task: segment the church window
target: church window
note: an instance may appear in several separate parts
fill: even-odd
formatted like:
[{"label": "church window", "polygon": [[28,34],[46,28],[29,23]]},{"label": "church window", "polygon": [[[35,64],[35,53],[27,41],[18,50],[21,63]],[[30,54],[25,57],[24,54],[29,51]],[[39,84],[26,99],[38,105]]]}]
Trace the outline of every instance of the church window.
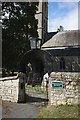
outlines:
[{"label": "church window", "polygon": [[64,58],[61,58],[60,61],[60,68],[61,70],[65,69],[65,62]]},{"label": "church window", "polygon": [[45,23],[45,18],[44,21],[44,32],[46,31],[45,28],[46,30],[45,26],[46,28]]},{"label": "church window", "polygon": [[44,11],[46,11],[46,2],[44,2]]}]

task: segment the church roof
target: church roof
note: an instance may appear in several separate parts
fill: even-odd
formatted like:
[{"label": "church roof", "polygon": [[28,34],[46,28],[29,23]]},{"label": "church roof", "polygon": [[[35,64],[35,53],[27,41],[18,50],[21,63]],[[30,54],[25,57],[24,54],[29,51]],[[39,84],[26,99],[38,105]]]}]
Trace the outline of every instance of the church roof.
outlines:
[{"label": "church roof", "polygon": [[59,32],[56,34],[50,39],[41,46],[43,48],[49,48],[60,47],[64,47],[75,46],[79,46],[80,44],[80,30],[73,30],[69,31],[65,31]]},{"label": "church roof", "polygon": [[48,32],[44,34],[44,41],[46,42],[54,36],[57,32]]}]

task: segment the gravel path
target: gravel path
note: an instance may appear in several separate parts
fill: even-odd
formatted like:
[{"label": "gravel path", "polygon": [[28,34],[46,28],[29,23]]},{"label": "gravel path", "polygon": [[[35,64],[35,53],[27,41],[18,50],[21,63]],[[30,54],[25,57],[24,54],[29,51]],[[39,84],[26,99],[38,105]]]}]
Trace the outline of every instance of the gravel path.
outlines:
[{"label": "gravel path", "polygon": [[27,104],[21,104],[17,103],[17,104],[13,106],[12,111],[11,111],[6,114],[3,113],[3,118],[37,118],[38,112],[39,112],[37,107],[33,105],[29,104],[25,103]]},{"label": "gravel path", "polygon": [[1,120],[2,116],[2,100],[0,100],[0,120]]},{"label": "gravel path", "polygon": [[39,92],[36,92],[36,91],[32,89],[26,88],[26,93],[27,95],[26,100],[27,102],[32,104],[35,105],[42,105],[46,103],[47,101],[47,95]]},{"label": "gravel path", "polygon": [[2,117],[3,118],[37,118],[37,116],[39,112],[39,107],[44,104],[46,103],[47,99],[46,100],[46,95],[35,91],[36,90],[26,89],[27,96],[26,99],[27,102],[23,104],[21,103],[17,103],[5,102],[7,101],[3,102],[3,109],[2,114],[3,112]]}]

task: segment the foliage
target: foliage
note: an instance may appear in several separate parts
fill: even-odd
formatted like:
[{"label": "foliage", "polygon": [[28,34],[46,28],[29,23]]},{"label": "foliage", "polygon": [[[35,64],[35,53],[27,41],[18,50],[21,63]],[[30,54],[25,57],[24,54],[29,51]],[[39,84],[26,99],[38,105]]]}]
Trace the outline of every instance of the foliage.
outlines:
[{"label": "foliage", "polygon": [[2,5],[2,14],[3,12],[2,19],[2,53],[3,65],[1,65],[5,68],[10,69],[8,70],[13,70],[14,68],[14,72],[18,67],[18,65],[20,60],[24,53],[30,49],[29,37],[31,36],[34,37],[38,37],[37,28],[37,22],[38,22],[35,18],[35,14],[38,6],[38,2],[3,2]]}]

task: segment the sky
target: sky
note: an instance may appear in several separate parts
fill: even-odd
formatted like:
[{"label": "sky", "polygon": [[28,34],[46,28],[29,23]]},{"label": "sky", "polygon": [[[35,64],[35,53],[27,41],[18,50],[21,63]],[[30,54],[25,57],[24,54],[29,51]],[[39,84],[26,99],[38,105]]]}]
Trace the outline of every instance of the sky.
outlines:
[{"label": "sky", "polygon": [[48,5],[48,32],[52,32],[57,31],[57,27],[58,29],[60,25],[64,27],[64,30],[74,30],[78,29],[78,2],[77,1],[79,0],[74,0],[74,3],[73,0],[69,0],[71,2],[66,1],[68,2],[65,2],[66,0],[61,0],[63,1],[59,0],[57,1],[59,2],[55,2],[55,0],[51,1],[52,0],[49,0]]}]

